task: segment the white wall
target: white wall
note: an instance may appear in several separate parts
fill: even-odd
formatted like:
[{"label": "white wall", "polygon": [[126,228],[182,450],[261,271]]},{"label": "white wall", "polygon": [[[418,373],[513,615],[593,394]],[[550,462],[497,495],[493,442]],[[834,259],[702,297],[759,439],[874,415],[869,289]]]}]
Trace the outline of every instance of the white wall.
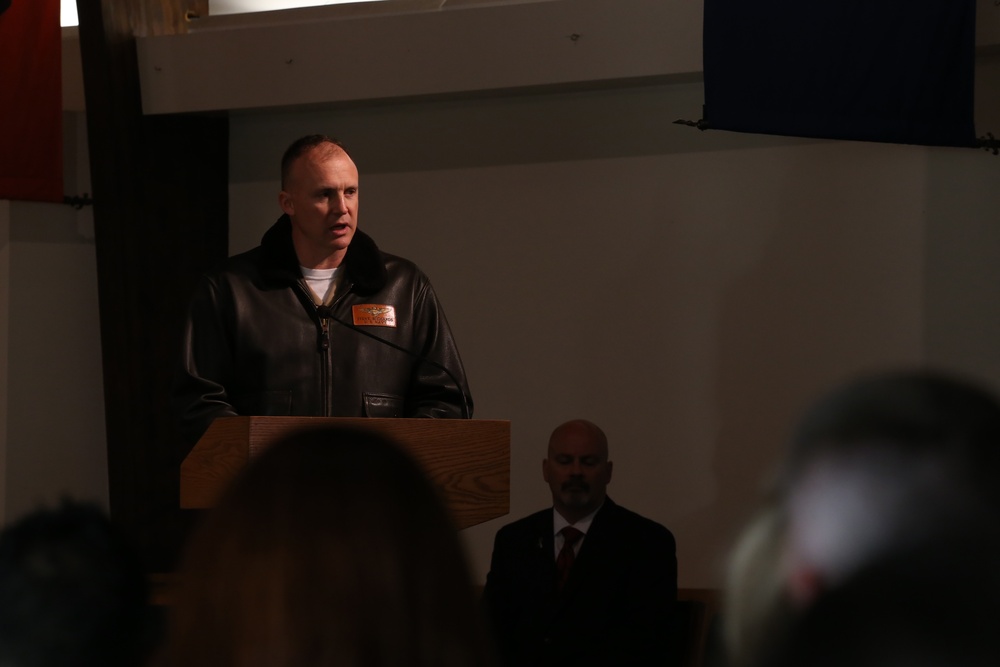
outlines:
[{"label": "white wall", "polygon": [[[387,250],[411,257],[430,275],[443,301],[463,354],[476,400],[476,417],[512,420],[512,515],[464,532],[478,577],[485,577],[494,531],[503,523],[549,503],[539,469],[549,431],[564,419],[590,417],[608,431],[616,467],[610,492],[618,501],[671,527],[678,538],[681,586],[718,585],[717,563],[780,452],[787,429],[803,406],[831,384],[863,369],[932,362],[1000,380],[991,283],[1000,237],[990,226],[998,203],[991,187],[1000,163],[985,152],[843,142],[816,142],[697,131],[670,121],[697,116],[701,85],[679,84],[615,90],[382,106],[364,109],[237,115],[232,121],[231,251],[252,247],[277,215],[277,164],[284,146],[302,133],[321,131],[344,139],[360,164],[364,194],[359,223]],[[976,319],[982,327],[953,329],[955,318]],[[956,272],[968,256],[976,258],[977,271]]]},{"label": "white wall", "polygon": [[9,357],[9,332],[10,268],[10,202],[0,199],[0,526],[5,518],[7,493],[6,488],[7,472],[9,468],[7,464],[7,432],[9,389],[8,361]]},{"label": "white wall", "polygon": [[[994,379],[1000,378],[1000,356],[997,352],[1000,335],[1000,310],[997,297],[1000,278],[1000,157],[981,151],[942,151],[928,164],[926,199],[928,227],[927,231],[926,355],[929,362],[968,371]],[[1000,53],[977,58],[976,117],[978,133],[1000,135]],[[1000,5],[994,5],[994,20],[1000,13]]]},{"label": "white wall", "polygon": [[[103,405],[95,256],[92,242],[50,238],[34,240],[30,230],[24,230],[28,239],[11,243],[11,286],[9,340],[12,352],[9,362],[9,388],[14,409],[9,410],[7,434],[7,519],[13,519],[41,504],[51,504],[65,494],[81,500],[92,500],[107,507],[107,459]],[[34,211],[22,211],[22,204],[12,206],[17,224],[47,226],[45,233],[52,231],[56,218],[75,217],[71,208],[68,214],[54,205],[29,205]]]},{"label": "white wall", "polygon": [[[9,522],[43,504],[54,504],[64,495],[108,505],[107,464],[95,252],[91,208],[76,211],[67,205],[3,201],[0,216],[0,355],[0,462],[3,472],[0,488],[0,521]],[[67,114],[64,124],[67,192],[82,193],[89,190],[83,114]]]},{"label": "white wall", "polygon": [[[598,90],[355,106],[331,110],[237,113],[231,118],[231,251],[250,248],[277,215],[278,159],[287,142],[306,132],[331,132],[347,142],[361,167],[364,195],[361,224],[387,250],[411,257],[429,273],[445,305],[468,369],[479,417],[512,420],[512,519],[549,502],[538,468],[549,431],[563,420],[583,415],[605,426],[616,465],[612,497],[672,528],[678,538],[682,586],[717,585],[717,564],[735,528],[752,506],[762,478],[777,458],[791,420],[814,395],[859,369],[925,362],[974,373],[1000,385],[998,282],[1000,159],[981,151],[810,141],[699,131],[671,121],[699,118],[703,96],[698,82]],[[89,216],[57,205],[0,205],[0,507],[6,520],[64,492],[108,502],[94,258]],[[977,128],[1000,134],[1000,66],[996,55],[978,60]],[[82,115],[71,115],[67,192],[88,191]],[[464,531],[477,576],[485,576],[493,532],[506,518]]]}]

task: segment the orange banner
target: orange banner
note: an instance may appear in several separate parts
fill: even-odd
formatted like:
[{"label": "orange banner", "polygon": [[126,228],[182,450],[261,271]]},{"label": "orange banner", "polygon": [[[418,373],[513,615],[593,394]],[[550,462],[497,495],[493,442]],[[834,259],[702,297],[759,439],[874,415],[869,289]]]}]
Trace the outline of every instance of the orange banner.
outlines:
[{"label": "orange banner", "polygon": [[0,0],[0,199],[62,202],[64,196],[63,185],[60,0]]}]

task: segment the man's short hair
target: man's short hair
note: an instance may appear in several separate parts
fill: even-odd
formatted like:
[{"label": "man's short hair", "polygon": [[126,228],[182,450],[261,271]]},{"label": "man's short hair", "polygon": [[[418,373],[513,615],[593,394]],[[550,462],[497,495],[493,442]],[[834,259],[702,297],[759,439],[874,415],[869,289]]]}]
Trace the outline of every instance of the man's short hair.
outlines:
[{"label": "man's short hair", "polygon": [[945,456],[959,461],[984,490],[991,490],[1000,467],[1000,403],[988,389],[967,378],[934,371],[919,370],[888,372],[861,377],[837,388],[818,401],[805,415],[794,434],[785,471],[785,478],[793,478],[812,461],[826,453],[842,454],[852,450],[867,449],[876,443],[910,454],[924,453]]},{"label": "man's short hair", "polygon": [[342,143],[338,140],[322,134],[313,134],[304,136],[294,141],[286,150],[283,155],[281,162],[281,188],[285,188],[291,168],[295,161],[305,153],[314,148],[325,144],[329,144],[341,150],[350,157],[350,155]]}]

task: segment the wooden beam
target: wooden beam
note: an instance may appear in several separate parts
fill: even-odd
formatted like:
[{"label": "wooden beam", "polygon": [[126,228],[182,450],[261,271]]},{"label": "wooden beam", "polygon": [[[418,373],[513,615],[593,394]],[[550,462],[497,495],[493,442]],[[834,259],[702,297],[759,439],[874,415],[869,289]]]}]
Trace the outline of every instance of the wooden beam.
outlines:
[{"label": "wooden beam", "polygon": [[[702,70],[701,37],[702,3],[689,0],[563,0],[544,2],[524,2],[353,17],[345,15],[341,5],[207,18],[199,21],[188,35],[152,36],[138,40],[140,64],[144,79],[143,100],[147,113],[193,112],[220,109],[253,109],[455,95],[483,94],[517,90],[551,90],[692,75]],[[267,85],[243,85],[245,80],[265,81]]]},{"label": "wooden beam", "polygon": [[135,34],[173,34],[184,30],[186,12],[207,12],[207,0],[96,0],[78,3],[95,226],[109,470],[109,494],[112,519],[132,532],[142,549],[151,571],[171,568],[183,531],[183,519],[177,503],[180,451],[170,418],[168,390],[179,345],[181,324],[186,303],[198,274],[226,256],[228,232],[228,119],[226,115],[144,116],[142,112]]}]

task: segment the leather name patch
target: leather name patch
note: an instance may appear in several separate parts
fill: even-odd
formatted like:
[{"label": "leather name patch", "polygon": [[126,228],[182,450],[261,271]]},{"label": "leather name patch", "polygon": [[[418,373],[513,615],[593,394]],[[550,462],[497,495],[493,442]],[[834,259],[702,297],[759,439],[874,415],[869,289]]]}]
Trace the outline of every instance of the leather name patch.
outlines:
[{"label": "leather name patch", "polygon": [[381,304],[360,304],[352,307],[353,323],[357,326],[369,326],[396,327],[396,321],[395,310],[393,306]]}]

